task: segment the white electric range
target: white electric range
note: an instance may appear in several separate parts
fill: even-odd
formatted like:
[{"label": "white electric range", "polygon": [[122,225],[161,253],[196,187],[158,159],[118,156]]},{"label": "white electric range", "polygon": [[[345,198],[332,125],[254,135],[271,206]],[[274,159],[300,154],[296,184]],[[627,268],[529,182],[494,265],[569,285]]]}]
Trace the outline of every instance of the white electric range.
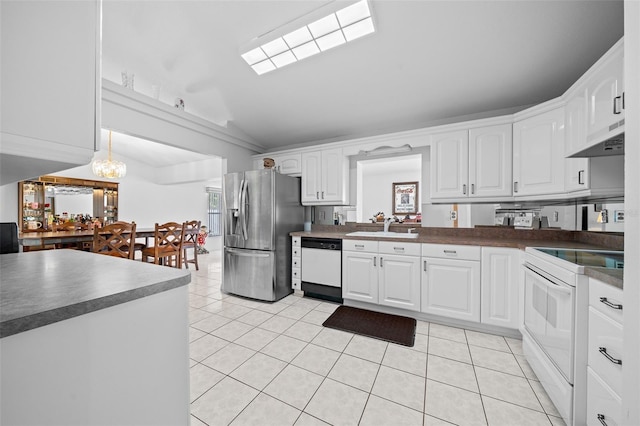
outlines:
[{"label": "white electric range", "polygon": [[624,267],[624,253],[620,251],[528,247],[525,251],[524,274],[524,323],[521,329],[523,337],[523,346],[526,358],[558,410],[567,424],[585,424],[586,400],[586,352],[588,336],[588,279],[584,274],[585,267],[608,268],[620,269]]}]

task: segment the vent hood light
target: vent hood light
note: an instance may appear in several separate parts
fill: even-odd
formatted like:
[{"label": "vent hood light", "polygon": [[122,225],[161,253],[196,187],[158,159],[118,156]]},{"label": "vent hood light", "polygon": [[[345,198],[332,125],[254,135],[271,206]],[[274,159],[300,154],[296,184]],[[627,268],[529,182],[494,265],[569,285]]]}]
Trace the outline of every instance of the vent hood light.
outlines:
[{"label": "vent hood light", "polygon": [[[369,5],[368,0],[361,0],[356,3],[328,14],[307,24],[287,32],[280,37],[267,36],[263,38],[264,42],[259,41],[252,43],[253,48],[240,55],[254,70],[259,75],[266,73],[346,43],[375,32],[375,28]],[[278,31],[274,30],[270,34]]]}]

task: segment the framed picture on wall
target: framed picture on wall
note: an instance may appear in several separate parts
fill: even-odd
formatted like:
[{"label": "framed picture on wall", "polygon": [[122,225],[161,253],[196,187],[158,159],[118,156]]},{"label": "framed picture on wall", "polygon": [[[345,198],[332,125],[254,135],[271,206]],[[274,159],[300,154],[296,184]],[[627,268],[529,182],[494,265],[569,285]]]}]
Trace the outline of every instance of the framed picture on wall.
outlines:
[{"label": "framed picture on wall", "polygon": [[392,184],[393,206],[393,215],[399,215],[416,214],[418,210],[418,182],[405,182],[395,183]]}]

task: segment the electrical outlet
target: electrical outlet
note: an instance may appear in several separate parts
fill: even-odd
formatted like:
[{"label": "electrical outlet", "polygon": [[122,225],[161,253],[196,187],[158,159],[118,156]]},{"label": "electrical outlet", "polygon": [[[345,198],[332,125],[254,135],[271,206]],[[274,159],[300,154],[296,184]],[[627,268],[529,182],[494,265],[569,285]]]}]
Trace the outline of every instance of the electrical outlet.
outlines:
[{"label": "electrical outlet", "polygon": [[620,223],[624,222],[624,210],[618,210],[614,211],[614,222]]},{"label": "electrical outlet", "polygon": [[553,214],[553,220],[554,222],[558,222],[559,220],[559,213],[558,211],[554,211]]},{"label": "electrical outlet", "polygon": [[457,220],[457,211],[453,210],[455,211],[450,211],[450,220],[454,221]]}]

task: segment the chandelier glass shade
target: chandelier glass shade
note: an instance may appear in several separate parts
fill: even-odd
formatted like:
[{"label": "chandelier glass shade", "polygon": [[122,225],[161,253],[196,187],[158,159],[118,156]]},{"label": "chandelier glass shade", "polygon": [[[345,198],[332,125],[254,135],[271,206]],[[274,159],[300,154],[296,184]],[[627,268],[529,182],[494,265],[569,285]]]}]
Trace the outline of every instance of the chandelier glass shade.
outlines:
[{"label": "chandelier glass shade", "polygon": [[112,155],[111,151],[112,143],[112,132],[109,130],[108,151],[108,160],[95,160],[92,164],[92,171],[96,176],[110,179],[123,178],[126,174],[126,165],[122,162],[112,160]]}]

